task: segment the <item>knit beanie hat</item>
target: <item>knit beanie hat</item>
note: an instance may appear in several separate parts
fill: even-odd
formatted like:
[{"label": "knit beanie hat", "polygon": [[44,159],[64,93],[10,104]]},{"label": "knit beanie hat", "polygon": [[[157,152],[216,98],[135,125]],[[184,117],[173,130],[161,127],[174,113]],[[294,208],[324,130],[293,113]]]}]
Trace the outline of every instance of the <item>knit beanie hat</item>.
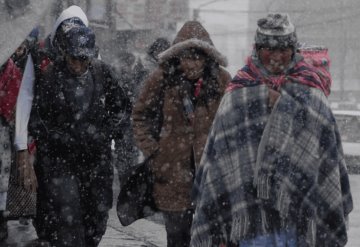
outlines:
[{"label": "knit beanie hat", "polygon": [[273,14],[268,14],[267,18],[262,18],[258,20],[257,24],[258,26],[255,37],[255,45],[258,47],[295,47],[297,43],[297,37],[294,26],[291,22],[288,14],[278,13]]}]

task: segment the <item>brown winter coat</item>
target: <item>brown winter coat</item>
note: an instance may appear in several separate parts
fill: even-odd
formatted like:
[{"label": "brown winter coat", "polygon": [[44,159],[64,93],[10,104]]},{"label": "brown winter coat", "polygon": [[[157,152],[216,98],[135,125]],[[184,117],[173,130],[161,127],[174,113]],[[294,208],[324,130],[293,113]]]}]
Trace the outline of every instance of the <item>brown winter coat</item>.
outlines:
[{"label": "brown winter coat", "polygon": [[196,103],[194,115],[195,119],[194,124],[189,124],[184,113],[181,92],[183,84],[178,82],[174,84],[174,77],[169,76],[169,66],[165,65],[172,59],[176,58],[182,50],[189,48],[196,48],[201,50],[217,65],[226,65],[226,60],[214,47],[206,30],[197,22],[192,21],[186,23],[175,39],[173,45],[159,56],[160,65],[146,80],[140,96],[133,110],[134,134],[138,147],[148,156],[155,153],[151,163],[155,178],[153,195],[157,206],[160,210],[171,211],[182,211],[191,207],[190,193],[193,183],[194,162],[199,163],[212,122],[225,89],[226,83],[231,79],[229,73],[219,66],[214,69],[211,77],[203,76],[210,79],[204,81],[210,88],[216,88],[217,96],[205,95],[206,103],[202,102]]}]

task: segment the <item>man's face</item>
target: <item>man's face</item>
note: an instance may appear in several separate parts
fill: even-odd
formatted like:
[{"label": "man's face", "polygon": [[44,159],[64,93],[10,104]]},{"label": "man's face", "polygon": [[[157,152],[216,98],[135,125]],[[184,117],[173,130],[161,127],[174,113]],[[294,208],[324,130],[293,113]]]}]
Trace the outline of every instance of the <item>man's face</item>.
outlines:
[{"label": "man's face", "polygon": [[275,48],[261,47],[263,48],[258,49],[258,55],[261,62],[266,69],[272,74],[282,74],[288,67],[292,59],[293,53],[293,47]]},{"label": "man's face", "polygon": [[203,76],[205,65],[205,58],[202,56],[194,56],[190,57],[181,57],[180,60],[180,69],[183,73],[184,77],[188,79],[189,80],[195,80],[200,78]]},{"label": "man's face", "polygon": [[67,67],[71,74],[76,75],[74,76],[79,76],[85,73],[87,70],[89,66],[90,60],[87,58],[78,58],[67,55],[66,54],[65,59]]}]

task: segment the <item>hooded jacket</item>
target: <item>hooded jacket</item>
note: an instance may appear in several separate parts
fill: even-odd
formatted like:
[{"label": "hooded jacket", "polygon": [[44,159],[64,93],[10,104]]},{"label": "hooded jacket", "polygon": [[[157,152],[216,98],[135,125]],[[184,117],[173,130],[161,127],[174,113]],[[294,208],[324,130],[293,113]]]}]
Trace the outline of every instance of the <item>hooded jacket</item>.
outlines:
[{"label": "hooded jacket", "polygon": [[[57,157],[67,157],[82,153],[93,154],[98,153],[104,156],[109,155],[111,139],[122,138],[123,127],[128,121],[130,113],[130,102],[120,85],[116,74],[105,63],[95,58],[91,60],[87,73],[81,77],[77,77],[71,74],[67,68],[64,61],[58,60],[48,68],[45,74],[35,86],[35,93],[36,97],[34,101],[30,120],[31,134],[37,140],[38,160],[45,158],[39,153],[45,154],[46,159],[53,161],[55,168]],[[79,92],[83,93],[84,97],[77,96],[70,84],[74,85],[74,88],[79,88],[85,85]]]},{"label": "hooded jacket", "polygon": [[[27,126],[29,121],[31,108],[33,100],[33,91],[35,78],[35,74],[34,57],[29,55],[26,63],[23,77],[20,88],[19,95],[17,102],[16,109],[16,121],[15,136],[14,143],[17,150],[22,150],[27,149],[27,141],[28,133]],[[80,7],[73,5],[63,11],[58,18],[53,26],[52,31],[50,35],[50,45],[53,45],[53,41],[55,36],[56,31],[63,21],[67,20],[71,18],[78,18],[82,21],[85,26],[88,26],[88,20],[85,14]]]},{"label": "hooded jacket", "polygon": [[[146,156],[154,155],[151,164],[155,179],[153,190],[153,195],[157,206],[160,210],[171,211],[182,211],[191,207],[190,192],[192,187],[194,170],[200,159],[211,124],[225,89],[226,84],[230,79],[230,74],[221,67],[227,64],[226,59],[213,45],[208,33],[199,22],[188,21],[178,33],[171,47],[159,55],[159,61],[160,65],[146,80],[141,94],[133,109],[134,135],[138,146]],[[181,72],[177,68],[180,55],[185,49],[194,48],[203,52],[206,57],[206,61],[204,73],[199,95],[193,103],[193,120],[190,124],[186,116],[184,100],[187,91],[193,98],[194,92],[191,83],[181,76]]]}]

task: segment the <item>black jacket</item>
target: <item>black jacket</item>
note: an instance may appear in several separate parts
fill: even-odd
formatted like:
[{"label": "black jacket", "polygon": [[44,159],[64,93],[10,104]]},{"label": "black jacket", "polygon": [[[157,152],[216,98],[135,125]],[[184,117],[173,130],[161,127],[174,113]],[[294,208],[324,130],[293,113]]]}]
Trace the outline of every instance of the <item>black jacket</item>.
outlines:
[{"label": "black jacket", "polygon": [[121,138],[122,133],[122,129],[128,126],[131,106],[128,98],[119,84],[118,79],[114,72],[105,64],[101,60],[93,59],[90,64],[89,71],[93,82],[92,91],[89,95],[89,105],[83,112],[80,119],[76,111],[81,105],[74,105],[75,100],[70,97],[66,90],[64,81],[71,76],[66,67],[63,61],[57,61],[47,69],[46,73],[35,85],[35,94],[30,123],[30,129],[38,144],[39,149],[46,146],[47,148],[51,147],[59,152],[63,152],[67,153],[78,150],[82,152],[87,151],[92,152],[96,152],[105,148],[110,150],[111,139],[116,139]]}]

